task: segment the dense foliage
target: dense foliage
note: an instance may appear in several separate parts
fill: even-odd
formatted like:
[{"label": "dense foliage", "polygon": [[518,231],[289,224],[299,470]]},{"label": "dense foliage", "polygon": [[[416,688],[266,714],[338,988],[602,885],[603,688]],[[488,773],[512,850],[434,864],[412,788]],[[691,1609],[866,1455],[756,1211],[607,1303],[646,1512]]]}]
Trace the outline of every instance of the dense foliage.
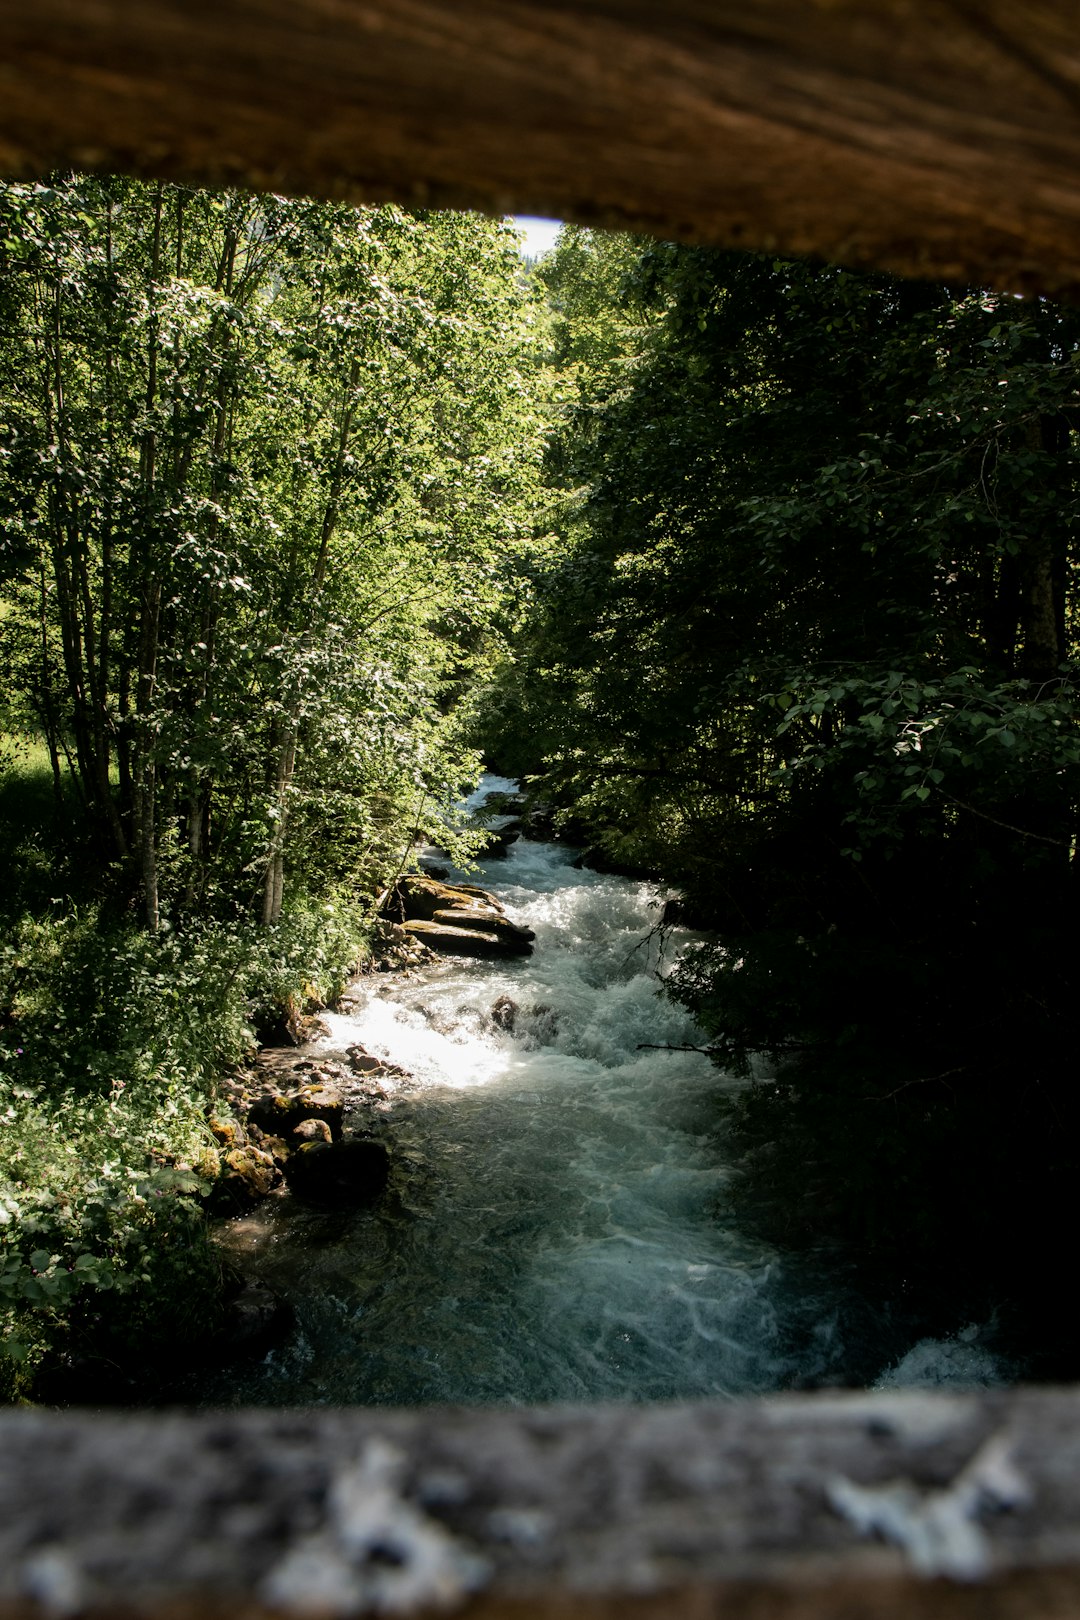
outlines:
[{"label": "dense foliage", "polygon": [[342,207],[80,176],[0,188],[0,854],[7,878],[0,913],[0,1378],[24,1390],[62,1345],[120,1356],[204,1330],[218,1306],[198,1198],[215,1168],[205,1120],[221,1071],[244,1053],[258,1019],[329,997],[363,948],[372,895],[402,868],[420,831],[467,850],[452,808],[484,751],[560,807],[606,859],[677,883],[710,939],[685,956],[668,987],[698,1014],[717,1061],[749,1079],[731,1107],[748,1152],[743,1194],[788,1241],[852,1241],[892,1276],[935,1275],[954,1310],[972,1292],[1051,1300],[1050,1257],[1071,1225],[1080,1123],[1071,1076],[1080,747],[1075,604],[1080,316],[1051,304],[569,229],[530,281],[503,226],[470,216]]},{"label": "dense foliage", "polygon": [[678,882],[717,941],[690,954],[671,985],[704,1022],[719,1062],[760,1076],[738,1105],[762,1181],[777,1185],[788,1238],[844,1235],[902,1267],[934,1268],[949,1251],[962,1274],[1041,1282],[1048,1229],[1071,1220],[1078,1125],[1071,1061],[1077,816],[1080,776],[1073,600],[1080,516],[1076,495],[1080,315],[1039,302],[851,274],[840,269],[607,238],[569,229],[542,270],[553,304],[563,417],[548,457],[554,532],[521,660],[493,702],[489,740],[508,770],[532,769],[611,857]]},{"label": "dense foliage", "polygon": [[[479,767],[457,720],[460,700],[500,652],[516,611],[514,578],[530,532],[542,427],[533,395],[535,313],[512,231],[478,216],[361,209],[99,177],[0,186],[0,724],[7,866],[0,990],[0,1311],[39,1312],[87,1286],[125,1288],[162,1249],[161,1220],[187,1221],[189,1187],[147,1226],[144,1176],[198,1163],[209,1142],[204,1120],[216,1073],[241,1053],[267,1000],[297,1005],[339,984],[365,938],[364,903],[402,868],[421,829],[454,842],[454,804]],[[10,1354],[26,1357],[36,1331],[9,1332]]]},{"label": "dense foliage", "polygon": [[498,224],[459,214],[417,218],[396,208],[355,209],[81,178],[46,186],[6,186],[0,196],[1,393],[0,501],[5,536],[7,697],[48,741],[56,777],[68,758],[103,850],[137,868],[148,927],[166,910],[223,889],[233,900],[260,889],[267,922],[280,916],[285,866],[332,860],[346,875],[395,850],[420,815],[434,819],[465,764],[440,716],[446,694],[484,657],[507,563],[523,533],[536,444],[523,369],[528,334],[513,242]]}]

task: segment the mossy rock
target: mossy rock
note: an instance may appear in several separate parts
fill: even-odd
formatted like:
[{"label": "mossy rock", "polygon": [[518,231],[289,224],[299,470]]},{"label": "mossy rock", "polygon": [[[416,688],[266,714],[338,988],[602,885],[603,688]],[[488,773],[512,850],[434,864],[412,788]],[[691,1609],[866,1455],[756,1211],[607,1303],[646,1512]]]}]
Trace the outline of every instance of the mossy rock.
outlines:
[{"label": "mossy rock", "polygon": [[494,959],[531,954],[533,948],[531,943],[521,937],[473,927],[452,926],[439,922],[413,921],[405,925],[410,934],[431,949],[442,954]]},{"label": "mossy rock", "polygon": [[211,1208],[221,1212],[240,1212],[252,1206],[270,1193],[280,1180],[280,1173],[272,1155],[256,1147],[247,1145],[231,1149],[222,1156],[221,1174],[212,1191],[210,1200]]},{"label": "mossy rock", "polygon": [[270,1136],[287,1140],[301,1122],[308,1119],[320,1119],[326,1122],[334,1139],[340,1139],[343,1127],[344,1100],[337,1088],[326,1085],[312,1085],[285,1093],[268,1092],[255,1099],[248,1111],[248,1123]]},{"label": "mossy rock", "polygon": [[503,909],[493,895],[478,886],[466,884],[452,885],[419,875],[410,875],[400,880],[388,909],[399,911],[406,921],[431,921],[436,911],[443,909],[475,906],[477,900],[502,915]]},{"label": "mossy rock", "polygon": [[482,932],[492,933],[503,939],[515,954],[522,946],[531,944],[535,937],[533,931],[514,924],[502,914],[487,906],[477,905],[469,907],[450,908],[436,912],[432,920],[437,924],[458,928],[473,929]]},{"label": "mossy rock", "polygon": [[243,1141],[243,1131],[237,1120],[218,1116],[211,1116],[208,1121],[209,1128],[216,1144],[227,1151],[242,1145]]}]

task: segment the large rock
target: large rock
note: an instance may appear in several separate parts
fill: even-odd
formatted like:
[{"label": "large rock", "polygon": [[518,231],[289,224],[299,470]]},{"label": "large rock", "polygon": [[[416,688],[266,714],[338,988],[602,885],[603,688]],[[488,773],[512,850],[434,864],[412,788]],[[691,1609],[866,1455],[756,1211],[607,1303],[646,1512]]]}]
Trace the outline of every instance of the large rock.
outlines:
[{"label": "large rock", "polygon": [[450,884],[422,874],[411,874],[400,880],[387,906],[387,911],[398,910],[405,921],[418,920],[431,921],[437,910],[482,905],[500,914],[504,914],[504,908],[495,896],[481,887],[469,883]]},{"label": "large rock", "polygon": [[362,1138],[349,1137],[335,1142],[314,1141],[306,1143],[291,1157],[285,1169],[286,1182],[291,1192],[304,1202],[323,1208],[347,1208],[360,1207],[375,1202],[385,1189],[389,1171],[389,1160],[386,1148],[380,1143]]},{"label": "large rock", "polygon": [[516,952],[521,945],[531,944],[536,937],[533,931],[513,923],[501,913],[490,907],[476,905],[472,907],[457,907],[436,911],[432,921],[438,924],[493,933],[507,942]]},{"label": "large rock", "polygon": [[405,925],[407,932],[438,953],[489,958],[530,955],[534,947],[524,931],[508,924],[498,932],[473,926],[461,926],[456,923],[414,921]]},{"label": "large rock", "polygon": [[404,921],[424,920],[430,922],[436,910],[468,902],[466,898],[472,891],[460,886],[454,886],[430,877],[419,875],[409,875],[399,881],[390,905],[396,901]]},{"label": "large rock", "polygon": [[335,1139],[340,1138],[343,1126],[344,1098],[335,1086],[315,1084],[287,1092],[268,1092],[254,1100],[248,1112],[248,1123],[272,1136],[287,1138],[301,1122],[310,1119],[324,1119]]},{"label": "large rock", "polygon": [[522,825],[518,820],[500,826],[487,829],[487,841],[482,851],[483,859],[505,859],[510,847],[521,835]]},{"label": "large rock", "polygon": [[410,875],[399,882],[393,899],[405,920],[402,925],[407,936],[440,953],[490,958],[531,954],[534,933],[511,922],[497,899],[486,890],[471,884],[450,885],[420,875]]},{"label": "large rock", "polygon": [[220,1175],[213,1188],[209,1200],[211,1209],[218,1213],[231,1214],[243,1212],[268,1195],[280,1181],[280,1172],[272,1155],[250,1144],[231,1148],[222,1155]]}]

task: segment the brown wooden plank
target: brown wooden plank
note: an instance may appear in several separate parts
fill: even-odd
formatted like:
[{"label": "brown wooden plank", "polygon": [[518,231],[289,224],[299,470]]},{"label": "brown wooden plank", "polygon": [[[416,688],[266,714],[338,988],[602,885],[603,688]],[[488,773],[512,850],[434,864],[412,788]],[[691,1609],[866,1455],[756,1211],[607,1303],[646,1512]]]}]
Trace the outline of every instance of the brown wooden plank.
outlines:
[{"label": "brown wooden plank", "polygon": [[1080,33],[1072,0],[743,0],[272,0],[0,0],[0,170],[27,175],[70,164],[283,190],[543,214],[647,229],[663,235],[798,252],[940,276],[1073,291],[1080,287]]}]

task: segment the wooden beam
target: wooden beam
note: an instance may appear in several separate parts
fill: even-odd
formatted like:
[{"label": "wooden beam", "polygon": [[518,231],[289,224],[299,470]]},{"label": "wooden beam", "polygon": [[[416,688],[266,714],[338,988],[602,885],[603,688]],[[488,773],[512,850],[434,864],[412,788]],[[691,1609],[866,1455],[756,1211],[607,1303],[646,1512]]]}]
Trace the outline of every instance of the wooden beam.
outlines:
[{"label": "wooden beam", "polygon": [[1071,0],[679,0],[223,0],[0,0],[0,172],[26,176],[69,165],[328,196],[543,214],[784,253],[818,253],[849,264],[1076,295],[1080,285],[1080,34]]},{"label": "wooden beam", "polygon": [[831,1394],[694,1406],[383,1412],[373,1410],[97,1415],[27,1411],[0,1414],[0,1618],[87,1615],[162,1620],[427,1613],[448,1608],[471,1620],[642,1620],[738,1616],[748,1620],[1074,1620],[1080,1609],[1080,1394],[1024,1390],[981,1394]]}]

